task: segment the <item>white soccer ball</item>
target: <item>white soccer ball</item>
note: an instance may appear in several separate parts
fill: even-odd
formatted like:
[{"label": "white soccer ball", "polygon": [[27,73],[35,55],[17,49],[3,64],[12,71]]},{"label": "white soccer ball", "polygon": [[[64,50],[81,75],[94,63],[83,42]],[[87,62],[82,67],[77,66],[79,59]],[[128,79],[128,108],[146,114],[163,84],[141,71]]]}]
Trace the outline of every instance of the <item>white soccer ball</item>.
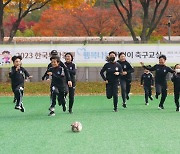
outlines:
[{"label": "white soccer ball", "polygon": [[74,122],[71,124],[71,128],[73,132],[80,132],[82,129],[82,124],[79,122]]}]

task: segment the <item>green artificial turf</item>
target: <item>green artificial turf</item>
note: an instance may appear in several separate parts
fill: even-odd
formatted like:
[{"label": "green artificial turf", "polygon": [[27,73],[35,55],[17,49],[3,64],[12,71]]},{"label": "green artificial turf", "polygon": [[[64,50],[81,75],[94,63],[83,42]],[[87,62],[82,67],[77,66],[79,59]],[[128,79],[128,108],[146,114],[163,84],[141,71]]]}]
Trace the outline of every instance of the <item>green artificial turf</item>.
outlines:
[{"label": "green artificial turf", "polygon": [[[124,110],[119,102],[119,113],[112,112],[113,107],[112,100],[107,100],[105,96],[76,96],[74,107],[73,109],[74,113],[70,114],[67,112],[63,113],[62,108],[56,105],[56,116],[52,117],[48,117],[49,97],[42,97],[33,96],[35,97],[24,96],[24,105],[26,109],[25,113],[15,110],[12,101],[13,97],[0,97],[0,154],[11,154],[9,153],[17,154],[42,154],[60,154],[58,153],[67,154],[92,154],[114,154],[127,153],[131,154],[138,153],[136,154],[153,153],[179,153],[180,149],[180,113],[175,112],[175,106],[173,100],[173,96],[168,96],[165,105],[165,110],[158,110],[158,100],[153,100],[148,107],[144,105],[144,96],[131,96],[131,97],[127,104],[128,108]],[[79,133],[73,133],[70,126],[73,121],[80,121],[83,126],[83,130]]]}]

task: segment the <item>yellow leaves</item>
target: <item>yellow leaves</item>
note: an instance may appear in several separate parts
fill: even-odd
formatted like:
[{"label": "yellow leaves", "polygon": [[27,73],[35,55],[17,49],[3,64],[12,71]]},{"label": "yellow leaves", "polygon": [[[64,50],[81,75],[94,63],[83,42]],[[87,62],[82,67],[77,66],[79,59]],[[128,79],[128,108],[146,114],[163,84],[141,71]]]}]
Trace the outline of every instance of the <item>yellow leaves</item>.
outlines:
[{"label": "yellow leaves", "polygon": [[[32,8],[40,7],[38,6],[40,6],[46,3],[48,3],[45,5],[50,5],[54,7],[55,10],[59,10],[60,8],[60,6],[67,9],[72,9],[78,7],[84,3],[86,3],[92,6],[95,4],[96,0],[11,0],[9,4],[6,7],[6,11],[8,12],[12,12],[17,9],[19,4],[21,3],[21,9],[24,11],[28,9],[32,4],[32,6]],[[3,0],[4,3],[8,1],[7,0]],[[34,4],[33,6],[32,3],[33,4]]]}]

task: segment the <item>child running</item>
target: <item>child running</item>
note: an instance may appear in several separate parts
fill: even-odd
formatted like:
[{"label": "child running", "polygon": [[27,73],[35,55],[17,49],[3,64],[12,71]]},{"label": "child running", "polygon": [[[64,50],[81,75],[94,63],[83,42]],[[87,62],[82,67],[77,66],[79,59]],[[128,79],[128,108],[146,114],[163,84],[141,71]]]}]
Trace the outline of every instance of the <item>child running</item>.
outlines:
[{"label": "child running", "polygon": [[153,75],[149,70],[145,69],[144,68],[144,72],[141,77],[141,86],[145,87],[144,88],[145,98],[145,105],[149,105],[148,101],[148,97],[150,100],[153,100],[152,94],[152,90],[154,83]]},{"label": "child running", "polygon": [[22,62],[21,64],[22,57],[20,56],[14,56],[12,57],[13,65],[15,65],[11,67],[11,72],[10,70],[9,77],[11,78],[11,82],[12,90],[14,94],[15,100],[16,100],[15,109],[22,111],[20,112],[25,112],[25,109],[23,105],[23,101],[22,98],[23,100],[24,86],[24,80],[28,78],[30,78],[33,76],[30,76],[26,69],[25,70],[22,66],[21,68]]},{"label": "child running", "polygon": [[139,63],[145,68],[151,71],[155,71],[155,82],[156,94],[155,96],[157,100],[158,98],[158,97],[161,93],[161,99],[159,104],[158,109],[164,109],[164,103],[166,99],[167,95],[167,82],[166,77],[169,72],[172,73],[174,73],[174,70],[167,66],[166,66],[165,62],[166,64],[166,59],[167,59],[165,55],[161,55],[160,57],[159,55],[159,64],[157,64],[152,67],[150,67],[144,66],[144,63],[143,62]]},{"label": "child running", "polygon": [[174,99],[176,107],[176,111],[179,112],[180,111],[179,104],[180,89],[180,64],[176,64],[174,68],[175,69],[175,73],[173,75],[172,79],[171,79],[174,85]]},{"label": "child running", "polygon": [[55,116],[55,110],[56,100],[56,96],[58,96],[58,102],[60,106],[62,104],[63,109],[64,113],[66,110],[65,93],[66,86],[66,82],[65,77],[66,77],[68,84],[69,87],[72,87],[72,81],[71,83],[69,72],[65,69],[59,65],[60,61],[60,58],[57,56],[53,56],[49,59],[51,60],[52,67],[48,69],[47,74],[50,76],[52,76],[51,87],[51,104],[49,110],[50,111],[49,116]]}]

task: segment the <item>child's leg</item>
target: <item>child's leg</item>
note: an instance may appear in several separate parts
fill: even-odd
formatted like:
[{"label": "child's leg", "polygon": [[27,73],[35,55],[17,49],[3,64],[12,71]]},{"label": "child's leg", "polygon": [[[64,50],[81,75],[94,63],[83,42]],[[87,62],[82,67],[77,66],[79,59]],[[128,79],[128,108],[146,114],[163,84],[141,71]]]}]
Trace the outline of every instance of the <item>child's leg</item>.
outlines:
[{"label": "child's leg", "polygon": [[158,97],[161,93],[161,85],[157,83],[155,84],[156,94],[155,96],[157,100],[158,98]]},{"label": "child's leg", "polygon": [[127,93],[126,88],[127,88],[126,85],[126,81],[122,79],[120,81],[121,90],[121,94],[123,102],[123,104],[126,104]]},{"label": "child's leg", "polygon": [[117,111],[118,97],[118,84],[114,83],[113,86],[113,90],[112,88],[113,92],[113,99],[114,109],[115,113]]},{"label": "child's leg", "polygon": [[108,84],[110,83],[106,84],[106,95],[107,99],[111,99],[113,94],[112,85],[113,84]]},{"label": "child's leg", "polygon": [[153,96],[152,95],[152,89],[153,88],[149,87],[149,97]]},{"label": "child's leg", "polygon": [[131,88],[131,81],[126,81],[126,97],[128,101],[129,99],[129,95]]},{"label": "child's leg", "polygon": [[164,102],[165,102],[167,95],[167,85],[165,84],[163,85],[162,86],[162,93],[160,102],[159,106],[163,107]]},{"label": "child's leg", "polygon": [[75,87],[70,87],[69,90],[69,111],[71,111],[74,103],[74,99]]},{"label": "child's leg", "polygon": [[57,92],[58,92],[56,87],[52,86],[54,87],[51,87],[51,91],[50,102],[50,108],[54,108],[56,104],[56,98]]},{"label": "child's leg", "polygon": [[174,99],[176,106],[176,107],[179,111],[179,92],[174,91]]},{"label": "child's leg", "polygon": [[15,95],[14,96],[13,103],[17,103],[15,102],[17,101]]},{"label": "child's leg", "polygon": [[58,97],[58,102],[62,104],[63,109],[64,113],[66,110],[66,106],[65,95],[64,91],[60,91],[62,92],[59,92]]},{"label": "child's leg", "polygon": [[144,86],[145,98],[145,103],[148,104],[148,100],[149,92],[148,87]]},{"label": "child's leg", "polygon": [[14,90],[14,94],[17,101],[16,102],[16,106],[23,106],[23,100],[22,102],[23,96],[23,94],[24,90],[23,92],[24,88],[20,86],[16,87]]},{"label": "child's leg", "polygon": [[153,88],[149,87],[149,95],[148,93],[150,100],[153,100],[152,93],[152,89]]}]

